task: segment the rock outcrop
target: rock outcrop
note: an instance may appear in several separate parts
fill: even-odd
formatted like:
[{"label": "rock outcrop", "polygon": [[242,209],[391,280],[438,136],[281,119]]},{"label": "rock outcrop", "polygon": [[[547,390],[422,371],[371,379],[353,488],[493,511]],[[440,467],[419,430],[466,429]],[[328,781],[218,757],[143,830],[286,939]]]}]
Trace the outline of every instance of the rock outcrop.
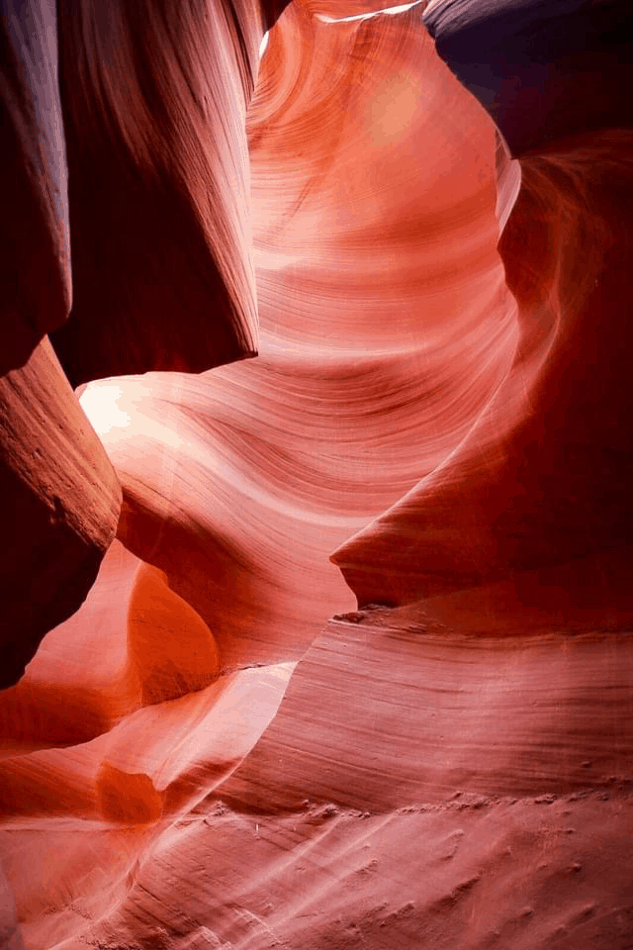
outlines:
[{"label": "rock outcrop", "polygon": [[77,610],[94,582],[102,559],[116,532],[121,504],[121,489],[116,474],[63,373],[48,340],[41,341],[23,368],[12,370],[0,379],[0,495],[3,504],[0,556],[0,596],[2,604],[0,619],[0,689],[19,680],[45,634]]},{"label": "rock outcrop", "polygon": [[3,602],[1,643],[6,652],[0,682],[5,687],[18,680],[44,634],[71,615],[86,597],[117,527],[122,495],[113,470],[79,407],[45,336],[53,332],[54,347],[72,384],[108,375],[161,368],[201,370],[255,353],[257,330],[254,278],[250,252],[249,185],[245,113],[254,85],[262,36],[283,10],[285,3],[227,2],[214,10],[167,2],[160,6],[90,2],[64,7],[42,0],[18,4],[8,0],[0,6],[2,190],[3,222],[0,274],[2,279],[0,363],[1,422],[0,455],[5,529],[0,580]]},{"label": "rock outcrop", "polygon": [[72,303],[65,142],[58,78],[57,14],[54,0],[3,1],[0,5],[0,148],[2,156],[1,180],[3,225],[0,235],[0,268],[2,336],[0,347],[0,376],[23,365],[44,335],[60,326],[66,319]]}]

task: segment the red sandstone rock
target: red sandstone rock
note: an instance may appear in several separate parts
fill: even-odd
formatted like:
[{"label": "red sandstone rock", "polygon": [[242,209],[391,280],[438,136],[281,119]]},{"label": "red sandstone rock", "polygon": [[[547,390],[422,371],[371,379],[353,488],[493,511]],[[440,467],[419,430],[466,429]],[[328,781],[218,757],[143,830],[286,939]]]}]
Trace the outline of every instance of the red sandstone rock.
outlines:
[{"label": "red sandstone rock", "polygon": [[[516,343],[514,300],[506,290],[496,244],[495,135],[485,112],[464,92],[436,56],[418,16],[394,17],[328,26],[289,9],[263,60],[262,87],[250,115],[255,249],[259,280],[261,351],[258,359],[197,376],[158,374],[90,383],[81,403],[98,429],[123,485],[125,500],[118,536],[133,553],[164,571],[173,590],[191,604],[214,632],[225,665],[297,659],[332,613],[353,606],[338,571],[327,562],[330,551],[412,487],[461,440],[507,373]],[[310,116],[325,113],[334,93],[347,110],[325,124],[309,153],[296,161]],[[388,109],[394,95],[408,112],[395,123]],[[296,54],[308,41],[316,56],[303,68]],[[283,107],[300,69],[302,96]],[[433,166],[428,157],[443,148],[443,165]],[[282,200],[284,183],[302,197]],[[371,184],[384,181],[378,201]],[[383,61],[380,49],[397,51]],[[365,149],[362,173],[356,158]]]},{"label": "red sandstone rock", "polygon": [[122,493],[114,471],[76,399],[47,340],[40,343],[25,366],[0,378],[0,496],[3,500],[2,533],[3,543],[0,549],[1,650],[0,686],[7,686],[17,681],[45,633],[78,609],[95,580],[101,559],[116,532]]},{"label": "red sandstone rock", "polygon": [[71,304],[71,289],[65,144],[58,87],[58,56],[56,30],[56,6],[52,0],[4,0],[0,5],[0,151],[3,160],[0,178],[2,225],[0,233],[0,318],[2,322],[0,341],[0,375],[23,365],[43,336],[61,325],[66,318]]},{"label": "red sandstone rock", "polygon": [[508,282],[519,304],[521,339],[514,367],[487,410],[457,452],[392,509],[341,548],[335,557],[362,603],[377,601],[399,603],[463,592],[448,601],[448,617],[464,611],[467,628],[540,622],[562,626],[611,627],[629,623],[633,606],[629,581],[633,516],[630,489],[633,459],[630,431],[631,405],[628,350],[617,344],[626,337],[632,283],[626,262],[630,257],[631,173],[633,169],[633,140],[627,131],[572,141],[522,162],[522,189],[500,243]]},{"label": "red sandstone rock", "polygon": [[[302,948],[580,950],[628,950],[633,930],[630,891],[631,766],[630,470],[627,322],[631,139],[622,131],[568,141],[516,163],[485,113],[439,60],[417,12],[329,26],[313,17],[365,14],[373,4],[307,2],[290,7],[271,35],[248,121],[253,184],[251,205],[261,328],[260,357],[197,376],[165,372],[93,382],[80,397],[124,485],[119,537],[82,609],[47,636],[22,682],[0,696],[2,851],[9,888],[5,927],[32,950],[139,947],[169,950]],[[318,635],[328,614],[351,609],[351,595],[327,555],[335,554],[364,608],[338,616]],[[378,599],[406,605],[394,610],[368,603]]]},{"label": "red sandstone rock", "polygon": [[54,345],[73,384],[104,376],[155,369],[201,370],[255,354],[257,344],[255,289],[250,254],[248,157],[244,126],[245,112],[257,74],[259,45],[265,28],[258,0],[222,0],[210,11],[208,3],[108,3],[84,0],[80,3],[62,3],[59,9],[61,84],[70,175],[70,219],[73,243],[73,310],[67,325],[55,335]]},{"label": "red sandstone rock", "polygon": [[[12,751],[85,743],[113,727],[123,717],[148,704],[165,702],[210,685],[220,673],[216,639],[193,609],[170,590],[159,570],[144,565],[115,541],[107,552],[97,580],[80,611],[48,635],[20,683],[0,695],[0,746]],[[43,706],[48,710],[45,718],[39,713]]]},{"label": "red sandstone rock", "polygon": [[516,947],[627,947],[631,930],[630,888],[631,860],[625,840],[631,819],[631,732],[630,636],[486,638],[457,636],[413,611],[368,610],[360,622],[332,621],[299,663],[275,720],[234,775],[165,835],[153,858],[135,873],[125,900],[95,926],[92,940],[161,940],[177,947],[393,947]]},{"label": "red sandstone rock", "polygon": [[272,815],[300,810],[304,802],[383,813],[421,803],[434,806],[461,799],[489,803],[503,797],[557,796],[608,787],[611,776],[631,776],[633,754],[633,690],[630,667],[633,660],[633,639],[629,634],[597,633],[566,637],[556,633],[503,637],[460,634],[434,621],[417,608],[373,608],[350,620],[344,615],[333,619],[305,654],[294,675],[276,718],[246,761],[218,791],[218,797],[236,811]]}]

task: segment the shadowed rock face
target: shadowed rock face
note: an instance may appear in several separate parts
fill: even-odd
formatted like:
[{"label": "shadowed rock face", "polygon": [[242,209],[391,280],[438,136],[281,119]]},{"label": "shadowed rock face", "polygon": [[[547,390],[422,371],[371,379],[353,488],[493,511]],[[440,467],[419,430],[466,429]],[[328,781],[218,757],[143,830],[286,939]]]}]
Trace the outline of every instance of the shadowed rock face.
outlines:
[{"label": "shadowed rock face", "polygon": [[0,377],[0,485],[3,501],[2,530],[3,543],[0,555],[0,595],[2,600],[0,688],[17,682],[45,634],[77,610],[96,578],[102,557],[115,536],[121,504],[121,489],[115,472],[65,378],[48,340],[40,343],[24,366]]},{"label": "shadowed rock face", "polygon": [[427,477],[410,494],[346,544],[334,556],[361,602],[404,603],[449,594],[460,611],[472,600],[473,608],[467,624],[495,625],[494,617],[520,625],[539,617],[547,626],[554,610],[562,626],[629,623],[632,605],[627,577],[630,569],[633,516],[629,487],[632,478],[631,405],[627,348],[617,353],[619,340],[627,339],[629,320],[631,235],[629,229],[633,140],[630,133],[618,131],[572,140],[522,161],[522,189],[499,244],[509,286],[517,302],[521,339],[513,367],[482,418],[451,458]]},{"label": "shadowed rock face", "polygon": [[67,191],[67,172],[61,103],[59,95],[56,4],[50,0],[15,3],[11,0],[3,0],[0,9],[0,147],[2,157],[2,204],[3,224],[0,236],[0,267],[2,338],[0,350],[0,374],[23,365],[41,338],[64,323],[71,305],[71,288]]},{"label": "shadowed rock face", "polygon": [[[230,0],[215,5],[169,2],[147,5],[86,3],[59,7],[47,0],[19,3],[7,0],[0,9],[2,133],[4,163],[3,296],[3,344],[0,371],[21,366],[44,333],[56,330],[55,348],[73,385],[106,375],[163,368],[199,371],[255,353],[257,326],[248,219],[248,158],[244,127],[245,112],[255,82],[261,38],[287,5],[284,1]],[[147,333],[147,313],[152,312],[152,331]],[[72,234],[72,278],[68,250]]]},{"label": "shadowed rock face", "polygon": [[[630,64],[631,21],[620,4],[559,4],[553,12],[548,5],[501,4],[493,6],[432,2],[423,16],[436,40],[437,50],[494,116],[515,154],[522,155],[520,192],[509,218],[497,207],[504,228],[499,244],[507,285],[517,303],[518,343],[511,371],[461,445],[404,498],[342,546],[333,556],[361,603],[403,604],[430,597],[442,617],[474,629],[521,629],[526,623],[578,627],[629,625],[633,605],[628,578],[632,559],[633,515],[630,492],[633,458],[628,343],[617,356],[618,341],[629,340],[631,228],[631,173],[633,166],[630,102],[621,81]],[[508,155],[498,163],[499,199],[503,203]],[[488,64],[489,85],[477,80],[477,56]],[[592,85],[591,95],[585,95],[585,76]],[[528,96],[535,96],[536,108],[526,106]],[[605,67],[593,69],[596,57]]]},{"label": "shadowed rock face", "polygon": [[[61,81],[70,175],[69,204],[74,253],[73,275],[74,303],[68,323],[54,336],[54,345],[72,382],[153,369],[201,370],[255,354],[257,334],[255,292],[248,237],[248,166],[244,124],[246,107],[253,89],[264,26],[257,1],[219,4],[215,15],[210,15],[207,3],[102,4],[90,1],[59,6]],[[149,332],[146,314],[153,314]]]},{"label": "shadowed rock face", "polygon": [[256,3],[224,4],[211,15],[206,5],[151,4],[145,9],[127,3],[56,6],[45,0],[16,4],[7,0],[0,8],[3,221],[1,262],[2,306],[0,470],[6,509],[1,584],[4,608],[0,640],[6,650],[0,685],[16,682],[44,634],[78,609],[96,577],[101,558],[115,534],[120,508],[120,490],[113,470],[82,413],[44,335],[55,330],[54,347],[72,384],[103,376],[161,368],[198,371],[255,353],[257,332],[254,279],[250,254],[245,110],[254,86],[263,27],[273,24],[284,4],[263,9]]},{"label": "shadowed rock face", "polygon": [[[15,329],[34,299],[22,292],[7,332],[15,345],[0,384],[0,476],[9,542],[0,562],[7,654],[0,705],[0,930],[10,950],[77,950],[81,947],[250,950],[417,949],[628,950],[633,932],[629,881],[633,742],[629,346],[632,159],[626,20],[618,4],[434,2],[378,17],[379,0],[297,0],[293,3],[86,3],[46,11],[48,27],[20,37],[4,6],[2,22],[15,62],[38,44],[60,54],[60,91],[70,182],[43,145],[54,133],[36,111],[48,86],[31,81],[0,87],[13,141],[45,157],[22,165],[9,220],[38,202],[32,240],[10,249],[25,276],[52,266],[66,303],[20,336]],[[54,342],[71,381],[90,381],[74,396],[47,340],[29,354],[40,334],[63,323],[72,276],[73,308]],[[70,223],[72,275],[59,248]],[[260,62],[260,39],[278,18]]]},{"label": "shadowed rock face", "polygon": [[569,136],[606,129],[630,127],[633,122],[633,106],[626,92],[633,58],[633,25],[627,0],[563,0],[554,4],[541,0],[527,4],[517,0],[483,3],[478,0],[431,0],[427,6],[424,19],[442,57],[465,85],[487,108],[504,135],[514,156],[545,147]]}]

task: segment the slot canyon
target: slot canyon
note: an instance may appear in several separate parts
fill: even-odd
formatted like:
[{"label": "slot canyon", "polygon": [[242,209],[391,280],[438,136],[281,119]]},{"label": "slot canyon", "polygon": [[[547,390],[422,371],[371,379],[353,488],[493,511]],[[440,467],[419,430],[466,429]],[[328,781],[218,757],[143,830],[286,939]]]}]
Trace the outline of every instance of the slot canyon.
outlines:
[{"label": "slot canyon", "polygon": [[633,160],[633,15],[628,0],[423,0],[398,6],[385,0],[0,0],[1,223],[0,236],[0,950],[632,950],[633,941]]}]

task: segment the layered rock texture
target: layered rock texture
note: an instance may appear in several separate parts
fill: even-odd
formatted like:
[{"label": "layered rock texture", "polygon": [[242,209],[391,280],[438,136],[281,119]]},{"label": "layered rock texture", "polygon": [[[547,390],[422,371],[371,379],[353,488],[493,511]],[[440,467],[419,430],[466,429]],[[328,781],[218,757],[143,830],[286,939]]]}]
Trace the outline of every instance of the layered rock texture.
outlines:
[{"label": "layered rock texture", "polygon": [[633,152],[630,104],[631,19],[622,3],[437,0],[380,12],[385,0],[223,0],[55,4],[2,0],[0,18],[4,206],[0,442],[4,543],[0,557],[0,947],[4,950],[326,950],[488,950],[626,950],[633,945],[633,649],[630,348]]},{"label": "layered rock texture", "polygon": [[38,345],[25,365],[0,377],[0,483],[3,501],[2,531],[3,541],[0,557],[0,590],[2,598],[0,686],[7,687],[19,679],[45,633],[76,611],[95,580],[101,560],[116,532],[121,502],[121,487],[110,462],[78,403],[47,338]]}]

